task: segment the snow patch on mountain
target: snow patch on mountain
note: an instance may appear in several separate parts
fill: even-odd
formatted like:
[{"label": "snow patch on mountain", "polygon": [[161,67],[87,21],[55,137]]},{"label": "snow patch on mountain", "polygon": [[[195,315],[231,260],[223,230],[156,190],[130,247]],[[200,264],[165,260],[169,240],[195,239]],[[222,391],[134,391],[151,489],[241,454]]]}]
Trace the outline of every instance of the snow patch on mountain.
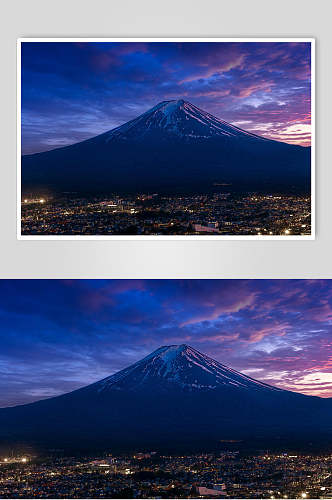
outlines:
[{"label": "snow patch on mountain", "polygon": [[136,363],[121,371],[94,384],[98,392],[102,392],[106,390],[133,390],[146,387],[146,385],[162,387],[176,386],[184,390],[212,390],[222,387],[230,387],[249,390],[281,391],[282,390],[256,380],[227,367],[187,345],[179,345],[163,346]]},{"label": "snow patch on mountain", "polygon": [[269,140],[241,129],[222,120],[186,101],[180,100],[163,101],[138,117],[106,133],[106,142],[117,140],[125,141],[129,139],[142,140],[149,132],[168,132],[170,136],[182,138],[182,140],[203,139],[205,140],[220,137],[237,139],[238,138],[265,141]]}]

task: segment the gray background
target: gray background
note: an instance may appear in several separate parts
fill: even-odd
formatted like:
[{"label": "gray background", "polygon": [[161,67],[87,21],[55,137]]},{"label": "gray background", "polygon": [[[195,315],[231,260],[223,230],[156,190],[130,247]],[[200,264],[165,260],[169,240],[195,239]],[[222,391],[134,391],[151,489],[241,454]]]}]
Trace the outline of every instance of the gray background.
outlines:
[{"label": "gray background", "polygon": [[[0,278],[102,278],[107,277],[130,278],[138,277],[159,278],[219,278],[332,278],[331,253],[332,178],[331,161],[332,135],[331,128],[332,62],[331,3],[324,0],[226,0],[166,0],[93,0],[7,0],[2,2],[1,38],[0,49],[2,73],[1,80],[0,132],[1,144],[1,178],[0,189],[1,243]],[[16,37],[58,37],[62,36],[103,37],[154,36],[163,37],[228,37],[249,36],[279,37],[316,37],[317,118],[316,203],[316,241],[32,241],[17,241],[16,236]]]}]

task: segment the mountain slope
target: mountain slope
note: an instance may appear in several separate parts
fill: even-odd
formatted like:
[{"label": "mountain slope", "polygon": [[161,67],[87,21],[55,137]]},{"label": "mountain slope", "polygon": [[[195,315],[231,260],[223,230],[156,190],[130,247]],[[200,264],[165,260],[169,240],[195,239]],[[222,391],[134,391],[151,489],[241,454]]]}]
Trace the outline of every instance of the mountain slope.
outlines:
[{"label": "mountain slope", "polygon": [[234,190],[253,190],[310,192],[310,149],[291,145],[263,138],[227,123],[183,100],[161,102],[140,116],[112,130],[82,142],[47,152],[22,156],[22,191],[47,188],[53,191],[102,192],[127,192],[155,191],[163,193],[205,191],[213,189],[214,183],[229,183]]},{"label": "mountain slope", "polygon": [[143,391],[152,386],[159,390],[169,391],[174,389],[182,391],[207,391],[225,387],[245,389],[255,391],[281,391],[281,390],[253,379],[227,367],[203,354],[189,346],[181,345],[163,346],[141,360],[125,369],[91,386],[99,392],[114,390]]},{"label": "mountain slope", "polygon": [[143,140],[148,136],[156,138],[159,132],[159,141],[183,141],[193,143],[197,141],[211,140],[216,138],[233,139],[241,139],[256,141],[271,141],[245,131],[213,116],[184,100],[179,100],[175,101],[163,101],[148,111],[137,118],[111,131],[106,133],[106,142],[118,140],[126,141],[131,140],[139,142]]},{"label": "mountain slope", "polygon": [[278,389],[253,379],[233,370],[185,345],[161,347],[140,361],[117,373],[91,385],[64,395],[26,405],[0,409],[0,447],[21,443],[35,446],[77,449],[106,448],[122,451],[140,448],[154,448],[174,451],[180,449],[188,450],[217,448],[220,440],[242,440],[249,446],[271,446],[276,444],[286,446],[305,446],[309,443],[324,443],[325,448],[332,446],[332,406],[331,401]]}]

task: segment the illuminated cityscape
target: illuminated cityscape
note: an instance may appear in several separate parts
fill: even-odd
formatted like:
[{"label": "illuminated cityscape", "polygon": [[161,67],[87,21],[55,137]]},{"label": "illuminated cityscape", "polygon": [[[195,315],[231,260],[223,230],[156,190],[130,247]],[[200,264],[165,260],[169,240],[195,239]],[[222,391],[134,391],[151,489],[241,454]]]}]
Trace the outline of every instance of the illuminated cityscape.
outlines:
[{"label": "illuminated cityscape", "polygon": [[0,498],[7,498],[242,498],[295,499],[318,498],[325,499],[332,498],[332,454],[320,455],[276,453],[260,452],[254,455],[245,455],[238,451],[222,451],[218,453],[205,453],[181,456],[167,456],[152,452],[118,456],[106,453],[101,456],[77,457],[62,457],[53,453],[49,456],[39,457],[33,456],[4,458],[0,458]]},{"label": "illuminated cityscape", "polygon": [[[2,358],[0,385],[0,498],[150,498],[309,499],[332,499],[332,418],[331,341],[332,281],[327,280],[0,280],[2,311]],[[46,206],[50,200],[40,196],[30,206]],[[195,347],[184,343],[191,336]]]},{"label": "illuminated cityscape", "polygon": [[221,193],[169,196],[156,194],[124,195],[112,194],[108,196],[98,196],[86,198],[65,195],[59,197],[25,195],[22,200],[22,235],[221,235],[250,235],[254,236],[289,235],[311,235],[311,204],[309,196],[260,194],[252,193],[238,194],[225,192]]}]

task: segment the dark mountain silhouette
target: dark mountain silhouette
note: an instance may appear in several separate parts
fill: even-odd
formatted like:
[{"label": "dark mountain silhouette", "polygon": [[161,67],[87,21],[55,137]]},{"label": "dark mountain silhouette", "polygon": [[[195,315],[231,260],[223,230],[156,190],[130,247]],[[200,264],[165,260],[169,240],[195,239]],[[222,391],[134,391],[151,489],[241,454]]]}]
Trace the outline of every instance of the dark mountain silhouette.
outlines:
[{"label": "dark mountain silhouette", "polygon": [[213,449],[222,446],[224,441],[241,441],[250,447],[275,446],[284,448],[317,446],[327,448],[332,447],[332,399],[324,399],[283,390],[258,381],[233,370],[185,345],[161,347],[140,361],[119,372],[96,383],[64,395],[33,403],[0,410],[0,444],[26,443],[33,446],[79,449],[111,449],[115,451],[125,451],[138,449],[183,450]]},{"label": "dark mountain silhouette", "polygon": [[205,192],[211,190],[215,184],[228,184],[232,190],[245,191],[253,190],[275,192],[310,192],[310,148],[291,145],[267,139],[245,131],[213,116],[191,104],[182,100],[162,102],[137,118],[98,136],[79,143],[46,152],[22,156],[22,191],[47,188],[55,192],[70,191],[85,193],[120,192],[132,193],[151,191],[162,193],[189,192]]}]

